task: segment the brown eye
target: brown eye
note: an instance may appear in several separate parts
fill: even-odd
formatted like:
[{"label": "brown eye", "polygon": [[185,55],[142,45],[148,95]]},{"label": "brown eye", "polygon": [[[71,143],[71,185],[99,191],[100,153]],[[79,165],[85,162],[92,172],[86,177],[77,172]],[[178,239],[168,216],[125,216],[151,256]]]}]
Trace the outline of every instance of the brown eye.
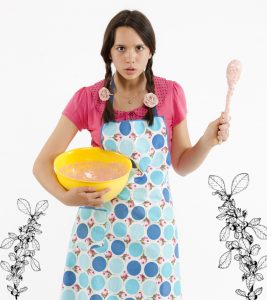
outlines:
[{"label": "brown eye", "polygon": [[141,46],[136,47],[140,50],[145,49],[143,48],[145,47]]},{"label": "brown eye", "polygon": [[[121,46],[116,48],[117,50],[121,48],[125,48]],[[121,52],[120,49],[119,52]]]}]

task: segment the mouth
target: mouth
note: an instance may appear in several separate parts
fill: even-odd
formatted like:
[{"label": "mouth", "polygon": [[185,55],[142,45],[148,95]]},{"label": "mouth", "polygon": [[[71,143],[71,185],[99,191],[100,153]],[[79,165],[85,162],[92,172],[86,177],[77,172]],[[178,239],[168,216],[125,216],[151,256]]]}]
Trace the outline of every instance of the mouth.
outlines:
[{"label": "mouth", "polygon": [[131,70],[132,71],[136,69],[134,68],[128,68],[124,70]]}]

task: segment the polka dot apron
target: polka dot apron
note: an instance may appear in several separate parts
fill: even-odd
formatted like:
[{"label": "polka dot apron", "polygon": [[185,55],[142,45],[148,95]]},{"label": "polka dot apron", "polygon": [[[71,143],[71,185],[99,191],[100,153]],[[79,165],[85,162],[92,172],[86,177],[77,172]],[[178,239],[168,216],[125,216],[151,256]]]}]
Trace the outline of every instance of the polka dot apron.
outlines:
[{"label": "polka dot apron", "polygon": [[[100,134],[103,149],[119,152],[132,160],[133,166],[127,184],[117,197],[97,208],[91,206],[79,207],[74,225],[72,229],[65,266],[60,300],[147,300],[174,299],[181,300],[181,292],[179,266],[179,252],[177,238],[178,236],[169,184],[168,171],[171,165],[171,160],[168,143],[167,127],[163,116],[158,116],[156,107],[153,108],[154,121],[152,126],[148,126],[148,121],[142,119],[103,123]],[[112,90],[114,90],[114,83],[112,79]],[[113,102],[113,94],[109,100]]]}]

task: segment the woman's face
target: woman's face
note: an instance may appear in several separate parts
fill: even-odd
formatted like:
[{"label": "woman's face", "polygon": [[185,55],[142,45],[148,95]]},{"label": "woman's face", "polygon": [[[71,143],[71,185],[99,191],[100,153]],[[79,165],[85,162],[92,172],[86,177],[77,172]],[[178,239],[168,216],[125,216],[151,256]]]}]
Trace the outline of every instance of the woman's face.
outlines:
[{"label": "woman's face", "polygon": [[[146,68],[147,63],[151,56],[150,49],[146,46],[137,33],[133,28],[125,26],[121,26],[116,29],[115,35],[115,39],[114,44],[110,52],[110,56],[115,67],[117,72],[126,79],[132,80],[136,78],[143,73]],[[134,68],[134,71],[127,71],[126,68]]]}]

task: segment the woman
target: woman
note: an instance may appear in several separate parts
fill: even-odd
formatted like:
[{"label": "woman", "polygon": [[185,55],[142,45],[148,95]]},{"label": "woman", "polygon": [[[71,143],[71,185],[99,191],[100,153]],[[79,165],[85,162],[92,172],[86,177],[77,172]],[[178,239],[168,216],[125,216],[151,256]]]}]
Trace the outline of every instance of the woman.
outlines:
[{"label": "woman", "polygon": [[[177,82],[153,75],[152,66],[156,47],[154,31],[148,19],[139,11],[123,10],[113,17],[106,28],[101,53],[106,66],[105,79],[89,86],[80,88],[69,101],[56,127],[38,156],[34,164],[33,173],[43,187],[65,205],[79,207],[71,234],[62,284],[61,300],[138,299],[181,299],[181,291],[179,271],[179,256],[176,226],[173,209],[173,202],[168,179],[168,169],[172,166],[176,173],[184,176],[198,168],[204,160],[211,149],[221,141],[227,141],[229,122],[223,118],[223,114],[217,119],[209,124],[205,132],[194,146],[191,145],[186,122],[186,103],[182,88]],[[88,187],[74,188],[68,191],[60,185],[53,171],[53,161],[56,156],[65,151],[77,132],[83,129],[89,130],[92,138],[92,145],[119,152],[131,158],[136,167],[129,178],[127,185],[118,196],[107,203],[103,203],[102,197],[108,190],[96,191]],[[111,67],[112,62],[116,70],[113,75]]]}]

